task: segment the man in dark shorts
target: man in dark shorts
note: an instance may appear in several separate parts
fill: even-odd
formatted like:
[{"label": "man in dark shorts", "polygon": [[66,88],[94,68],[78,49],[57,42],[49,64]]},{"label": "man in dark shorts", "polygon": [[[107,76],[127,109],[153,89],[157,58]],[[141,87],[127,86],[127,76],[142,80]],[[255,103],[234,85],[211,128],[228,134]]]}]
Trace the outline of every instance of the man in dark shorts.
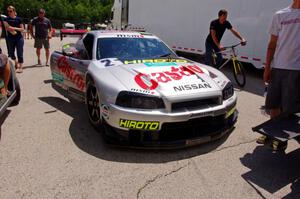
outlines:
[{"label": "man in dark shorts", "polygon": [[218,15],[218,19],[213,20],[210,24],[210,28],[209,35],[207,36],[205,45],[206,47],[206,51],[205,64],[212,66],[212,55],[213,49],[217,54],[216,67],[218,68],[221,64],[223,59],[222,54],[216,52],[220,52],[223,48],[221,44],[220,43],[224,33],[226,29],[229,29],[235,36],[241,40],[242,45],[246,45],[246,40],[242,37],[238,31],[234,29],[229,21],[227,21],[228,12],[223,9],[219,11]]},{"label": "man in dark shorts", "polygon": [[[45,11],[44,9],[40,9],[39,12],[38,17],[36,17],[31,21],[30,28],[30,33],[31,35],[34,39],[34,47],[36,48],[36,52],[38,59],[38,65],[41,65],[40,52],[42,47],[44,46],[46,55],[46,66],[49,66],[48,60],[49,61],[50,52],[49,50],[50,46],[49,39],[51,39],[52,35],[51,36],[52,30],[52,28],[51,23],[49,19],[45,17]],[[35,28],[35,34],[33,34],[33,25]]]},{"label": "man in dark shorts", "polygon": [[[291,111],[300,104],[300,91],[299,87],[300,83],[300,41],[299,37],[300,33],[300,0],[293,0],[292,5],[276,12],[273,18],[269,31],[270,35],[270,39],[267,52],[265,69],[264,72],[264,81],[269,83],[268,91],[266,99],[266,109],[270,109],[270,115],[271,119],[277,117],[283,112]],[[272,147],[274,151],[283,150],[287,149],[287,142],[281,142],[272,140]],[[265,144],[270,138],[266,136],[262,136],[256,141],[261,144]]]}]

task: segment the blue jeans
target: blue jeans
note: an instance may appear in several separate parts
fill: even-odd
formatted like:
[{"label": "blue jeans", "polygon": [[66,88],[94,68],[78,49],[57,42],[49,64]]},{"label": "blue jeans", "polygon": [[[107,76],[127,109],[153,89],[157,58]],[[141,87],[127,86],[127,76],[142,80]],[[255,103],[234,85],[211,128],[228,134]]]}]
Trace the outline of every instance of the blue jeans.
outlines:
[{"label": "blue jeans", "polygon": [[208,65],[213,66],[212,59],[212,54],[213,50],[214,50],[217,56],[216,61],[216,66],[213,67],[219,68],[221,66],[223,59],[222,54],[220,53],[216,53],[221,51],[220,50],[216,45],[209,43],[211,42],[206,42],[205,45],[206,49],[205,56],[205,64]]},{"label": "blue jeans", "polygon": [[19,64],[24,62],[23,55],[24,40],[23,37],[19,38],[9,38],[8,36],[7,40],[8,48],[8,53],[9,57],[13,60],[16,60],[15,53],[15,48],[17,51],[17,55]]}]

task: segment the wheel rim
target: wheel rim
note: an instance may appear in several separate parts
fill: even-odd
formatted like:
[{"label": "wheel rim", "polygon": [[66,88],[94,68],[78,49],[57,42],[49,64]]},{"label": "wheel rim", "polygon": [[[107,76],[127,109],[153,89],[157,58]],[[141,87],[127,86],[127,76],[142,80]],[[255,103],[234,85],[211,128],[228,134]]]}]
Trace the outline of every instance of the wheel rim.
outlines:
[{"label": "wheel rim", "polygon": [[100,118],[100,110],[99,99],[98,95],[97,90],[94,86],[90,86],[88,89],[87,94],[87,103],[89,116],[93,122],[99,122]]}]

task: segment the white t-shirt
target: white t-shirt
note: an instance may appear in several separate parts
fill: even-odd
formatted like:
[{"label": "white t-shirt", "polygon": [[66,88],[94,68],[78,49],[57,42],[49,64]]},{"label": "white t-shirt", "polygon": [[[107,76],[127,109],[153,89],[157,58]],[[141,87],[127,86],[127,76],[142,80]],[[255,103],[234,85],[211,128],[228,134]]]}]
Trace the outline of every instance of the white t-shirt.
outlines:
[{"label": "white t-shirt", "polygon": [[273,17],[269,33],[278,37],[277,45],[272,65],[273,68],[285,69],[294,70],[300,70],[300,9],[295,9],[288,7],[278,11]]}]

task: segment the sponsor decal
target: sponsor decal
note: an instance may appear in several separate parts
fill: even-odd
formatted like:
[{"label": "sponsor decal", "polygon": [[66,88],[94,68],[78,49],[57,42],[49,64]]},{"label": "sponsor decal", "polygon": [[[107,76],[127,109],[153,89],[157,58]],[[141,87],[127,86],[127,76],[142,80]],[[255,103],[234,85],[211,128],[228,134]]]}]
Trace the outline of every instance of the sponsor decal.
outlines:
[{"label": "sponsor decal", "polygon": [[168,66],[177,66],[177,63],[173,62],[160,62],[156,63],[143,63],[148,67],[153,67]]},{"label": "sponsor decal", "polygon": [[132,88],[131,91],[139,93],[150,94],[154,94],[154,92],[151,92],[147,90],[139,89]]},{"label": "sponsor decal", "polygon": [[[167,83],[180,80],[185,77],[197,74],[203,74],[204,72],[199,66],[195,65],[189,65],[187,66],[175,67],[171,67],[168,71],[154,72],[149,74],[139,73],[135,76],[135,81],[142,89],[149,90],[153,90],[157,88],[160,82],[161,83]],[[198,77],[204,83],[205,81],[199,77]]]},{"label": "sponsor decal", "polygon": [[187,60],[179,59],[145,59],[143,60],[126,60],[125,59],[124,64],[128,65],[126,64],[138,64],[145,63],[143,64],[148,63],[165,63],[169,62],[178,63],[188,63],[188,61]]},{"label": "sponsor decal", "polygon": [[156,121],[138,121],[130,120],[120,119],[119,124],[120,127],[131,129],[138,130],[155,131],[159,130],[160,123]]},{"label": "sponsor decal", "polygon": [[232,109],[227,112],[225,118],[228,118],[229,117],[235,112],[236,108],[237,107],[233,107]]},{"label": "sponsor decal", "polygon": [[119,65],[124,64],[116,58],[107,58],[109,59],[104,59],[100,60],[100,64],[101,62],[105,67],[116,66],[114,65]]},{"label": "sponsor decal", "polygon": [[64,82],[63,76],[57,73],[53,72],[52,73],[52,78],[55,82],[62,83]]},{"label": "sponsor decal", "polygon": [[144,36],[142,35],[132,35],[122,34],[118,34],[117,37],[128,38],[144,38]]},{"label": "sponsor decal", "polygon": [[106,119],[109,119],[109,114],[110,110],[108,106],[104,104],[102,104],[100,109],[103,117]]},{"label": "sponsor decal", "polygon": [[178,86],[175,86],[173,87],[175,92],[186,91],[192,90],[196,90],[203,89],[212,88],[210,84],[206,83],[200,83],[198,84],[190,84]]},{"label": "sponsor decal", "polygon": [[61,72],[66,75],[66,76],[70,81],[74,83],[79,90],[83,91],[85,87],[85,82],[83,78],[78,74],[74,68],[70,66],[68,62],[66,57],[64,56],[63,56],[59,58],[57,62],[58,67]]}]

